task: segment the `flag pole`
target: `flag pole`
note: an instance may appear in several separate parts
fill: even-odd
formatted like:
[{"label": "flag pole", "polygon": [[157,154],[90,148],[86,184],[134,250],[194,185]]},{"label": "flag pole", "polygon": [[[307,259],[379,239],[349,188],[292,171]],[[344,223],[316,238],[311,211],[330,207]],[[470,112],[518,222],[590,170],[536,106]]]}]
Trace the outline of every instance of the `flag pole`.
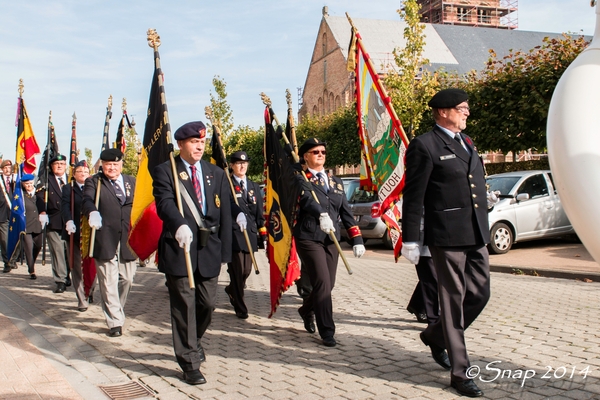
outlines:
[{"label": "flag pole", "polygon": [[[75,165],[73,157],[73,152],[77,150],[74,148],[73,137],[75,136],[76,128],[76,116],[75,111],[72,117],[72,137],[71,148],[70,152],[69,159],[71,166],[71,187],[70,208],[72,218],[74,213],[74,184],[75,180],[74,175]],[[69,235],[69,265],[71,269],[73,269],[74,251],[73,244],[74,246],[74,237],[75,233]]]},{"label": "flag pole", "polygon": [[[104,127],[103,146],[103,151],[105,146],[104,139],[109,137],[108,136],[110,120],[112,116],[112,95],[109,95]],[[102,172],[100,167],[98,174],[97,185],[96,190],[95,201],[95,205],[96,211],[99,206],[101,186],[102,181],[100,175]],[[92,227],[91,230],[90,236],[89,251],[88,256],[93,259],[94,246],[96,230],[97,229]],[[110,145],[108,142],[108,149]]]},{"label": "flag pole", "polygon": [[[228,166],[225,155],[220,133],[220,123],[218,120],[214,123],[214,116],[211,107],[207,106],[205,109],[205,114],[215,129],[219,143],[221,151],[221,155],[222,159],[225,164],[225,174],[227,177],[235,204],[239,206],[234,187],[230,174],[228,172]],[[244,236],[255,271],[255,275],[260,273],[254,254],[246,228],[242,232]]]},{"label": "flag pole", "polygon": [[[335,245],[340,255],[349,274],[351,275],[353,272],[346,259],[343,253],[339,243],[333,231],[330,231],[329,234],[330,238]],[[260,95],[263,102],[270,110],[277,125],[280,125],[278,120],[275,114],[271,108],[272,103],[269,97],[264,93],[262,91]],[[297,164],[299,162],[299,158],[296,152],[292,150],[292,156]],[[320,203],[314,191],[311,188],[311,193],[315,201],[320,205]],[[306,175],[304,170],[301,170],[302,176],[306,182],[310,182]],[[282,134],[283,138],[287,145],[291,145],[286,135]]]},{"label": "flag pole", "polygon": [[[174,151],[170,135],[170,131],[167,131],[166,141],[170,149],[169,156],[173,177],[175,195],[178,208],[183,217],[184,212],[182,203],[177,170],[173,154]],[[160,68],[160,58],[158,52],[158,47],[161,45],[160,38],[155,29],[149,29],[147,32],[147,39],[149,47],[153,48],[155,55],[155,68]],[[159,88],[161,96],[161,100],[164,110],[163,123],[170,126],[169,121],[168,112],[164,90],[163,79],[162,75],[158,75],[159,84]],[[188,249],[184,249],[186,266],[190,289],[195,288],[194,278],[190,253]]]},{"label": "flag pole", "polygon": [[[50,165],[49,161],[51,143],[52,119],[52,111],[49,112],[48,127],[48,135],[46,148],[45,155],[45,170],[44,183],[45,187],[44,200],[44,210],[47,214],[47,209],[49,189],[48,181],[49,177],[49,171]],[[43,266],[46,262],[46,253],[47,231],[47,224],[45,224],[42,233],[42,258],[41,260]]]}]

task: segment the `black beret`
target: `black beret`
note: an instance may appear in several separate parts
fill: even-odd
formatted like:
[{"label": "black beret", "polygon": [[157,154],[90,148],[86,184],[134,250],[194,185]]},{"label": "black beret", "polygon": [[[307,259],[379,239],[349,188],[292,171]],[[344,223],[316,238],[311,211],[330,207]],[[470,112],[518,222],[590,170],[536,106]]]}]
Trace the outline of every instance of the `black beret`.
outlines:
[{"label": "black beret", "polygon": [[49,163],[50,165],[55,162],[58,161],[65,161],[66,163],[66,158],[65,156],[60,154],[56,154],[55,156],[50,159]]},{"label": "black beret", "polygon": [[206,128],[203,122],[199,121],[193,121],[195,122],[190,122],[183,125],[177,129],[174,135],[175,140],[184,140],[190,138],[198,138],[203,139],[206,135]]},{"label": "black beret", "polygon": [[320,140],[316,138],[309,138],[303,143],[299,149],[298,154],[299,152],[298,156],[301,157],[309,150],[314,147],[319,146],[326,146],[327,143]]},{"label": "black beret", "polygon": [[240,161],[249,161],[250,159],[246,152],[242,151],[238,151],[231,154],[230,158],[230,162],[235,163],[233,162]]},{"label": "black beret", "polygon": [[82,167],[89,168],[88,164],[86,160],[82,160],[76,163],[74,168]]},{"label": "black beret", "polygon": [[103,151],[100,155],[100,159],[103,161],[113,162],[116,161],[121,161],[123,158],[123,153],[119,150],[115,148],[111,148]]},{"label": "black beret", "polygon": [[428,104],[432,108],[452,108],[468,100],[468,95],[464,90],[453,88],[445,89],[438,92],[432,97]]}]

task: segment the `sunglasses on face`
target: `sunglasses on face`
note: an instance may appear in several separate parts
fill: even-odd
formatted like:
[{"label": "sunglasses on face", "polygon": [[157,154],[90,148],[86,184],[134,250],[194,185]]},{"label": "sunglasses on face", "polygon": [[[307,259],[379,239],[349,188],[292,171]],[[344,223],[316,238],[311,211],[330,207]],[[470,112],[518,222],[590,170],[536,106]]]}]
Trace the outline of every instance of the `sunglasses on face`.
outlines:
[{"label": "sunglasses on face", "polygon": [[311,150],[313,151],[309,151],[307,152],[314,155],[323,154],[321,155],[326,155],[326,150]]}]

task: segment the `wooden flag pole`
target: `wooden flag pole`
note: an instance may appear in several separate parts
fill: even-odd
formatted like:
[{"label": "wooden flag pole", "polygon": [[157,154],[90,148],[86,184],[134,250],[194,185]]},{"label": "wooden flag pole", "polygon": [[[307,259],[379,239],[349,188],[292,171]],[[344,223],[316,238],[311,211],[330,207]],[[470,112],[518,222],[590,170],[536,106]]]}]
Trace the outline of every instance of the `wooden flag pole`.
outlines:
[{"label": "wooden flag pole", "polygon": [[[333,231],[329,231],[329,235],[331,239],[335,245],[344,264],[350,276],[353,272],[347,261],[339,243]],[[265,93],[261,93],[261,98],[264,104],[271,108],[271,100]],[[299,162],[299,158],[296,152],[292,150],[292,156],[297,164]],[[311,188],[311,193],[315,201],[319,204],[320,203],[314,191]],[[303,177],[306,182],[310,182],[306,175],[304,170],[301,171]],[[284,133],[283,135],[284,141],[291,146],[287,137]],[[278,126],[280,125],[274,112],[273,113],[273,117]]]},{"label": "wooden flag pole", "polygon": [[[170,136],[171,132],[168,129],[166,139],[170,149],[169,156],[173,177],[175,195],[178,208],[182,216],[184,216],[184,212],[182,203],[180,190],[176,164],[174,159],[172,142]],[[158,52],[158,47],[161,45],[160,38],[155,29],[149,29],[147,32],[147,40],[150,47],[154,49],[155,57],[155,67],[156,69],[160,68],[160,58]],[[170,126],[166,101],[166,97],[164,91],[163,79],[162,75],[159,75],[159,89],[161,96],[161,100],[164,110],[163,120],[164,124]],[[184,249],[186,266],[190,288],[193,289],[195,285],[191,257],[188,249]]]}]

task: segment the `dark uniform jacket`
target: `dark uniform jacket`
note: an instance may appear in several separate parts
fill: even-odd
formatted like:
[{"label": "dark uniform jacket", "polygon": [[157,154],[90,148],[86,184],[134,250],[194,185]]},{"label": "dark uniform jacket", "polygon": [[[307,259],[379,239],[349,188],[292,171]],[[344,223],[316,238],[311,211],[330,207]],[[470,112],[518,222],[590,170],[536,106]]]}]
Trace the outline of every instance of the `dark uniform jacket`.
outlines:
[{"label": "dark uniform jacket", "polygon": [[[79,243],[80,237],[81,209],[83,198],[83,191],[76,182],[73,182],[64,186],[62,195],[61,212],[65,227],[67,222],[72,219],[76,227],[76,231],[74,234],[74,243]],[[65,231],[63,237],[64,240],[69,240],[69,236]],[[72,193],[74,202],[72,212],[71,205]]]},{"label": "dark uniform jacket", "polygon": [[23,191],[23,199],[25,207],[26,227],[26,233],[33,233],[38,234],[42,232],[41,224],[39,221],[39,215],[38,210],[44,206],[42,201],[38,196],[34,195],[31,197],[26,193],[28,192]]},{"label": "dark uniform jacket", "polygon": [[13,195],[12,187],[6,187],[5,177],[6,176],[0,173],[0,222],[6,222],[10,219],[11,207],[10,202],[12,202],[12,193]]},{"label": "dark uniform jacket", "polygon": [[[62,191],[56,177],[50,172],[48,175],[48,196],[47,203],[44,208],[45,195],[46,189],[44,188],[37,191],[37,195],[42,199],[42,207],[37,210],[41,213],[46,211],[49,219],[49,222],[46,229],[50,229],[55,231],[62,232],[64,228],[61,212]],[[66,185],[66,176],[64,179]]]},{"label": "dark uniform jacket", "polygon": [[471,151],[471,155],[456,141],[435,125],[433,130],[415,138],[410,142],[406,154],[405,186],[403,191],[402,234],[404,242],[418,242],[421,218],[424,211],[425,225],[424,244],[442,247],[453,247],[481,245],[489,243],[489,229],[487,209],[485,173],[482,162],[475,149],[472,141],[468,136],[461,134],[464,142]]},{"label": "dark uniform jacket", "polygon": [[[335,233],[336,239],[340,240],[340,230],[337,221],[341,222],[349,233],[356,224],[346,198],[341,179],[331,175],[327,174],[329,189],[328,193],[326,188],[318,183],[318,178],[314,177],[308,170],[306,174],[311,182],[306,183],[301,173],[296,175],[297,183],[303,187],[299,201],[300,208],[293,234],[296,239],[302,239],[323,242],[329,235],[322,231],[319,226],[319,218],[321,213],[328,213],[336,228]],[[353,245],[363,244],[363,240],[361,234],[350,238]],[[314,199],[309,188],[314,191],[319,201],[318,204]]]},{"label": "dark uniform jacket", "polygon": [[[117,247],[120,243],[120,260],[124,262],[137,260],[137,256],[133,253],[127,244],[130,227],[130,219],[135,188],[135,177],[122,174],[126,199],[122,206],[115,193],[113,185],[102,172],[86,179],[83,192],[82,213],[89,218],[89,214],[93,211],[99,211],[102,218],[102,227],[96,231],[94,245],[93,258],[106,260],[111,259],[116,255]],[[95,206],[96,189],[98,180],[101,180],[100,198],[98,210]]]},{"label": "dark uniform jacket", "polygon": [[[263,204],[262,193],[258,184],[246,178],[247,187],[246,194],[242,193],[241,187],[237,182],[235,177],[231,177],[233,183],[237,201],[240,209],[245,214],[247,221],[247,225],[246,230],[252,247],[252,251],[255,252],[258,250],[258,230],[264,226],[265,221],[263,213]],[[241,251],[249,253],[246,241],[244,235],[239,226],[235,221],[237,215],[233,208],[232,211],[233,241],[233,252],[239,252]]]},{"label": "dark uniform jacket", "polygon": [[[219,275],[222,263],[227,263],[231,261],[232,240],[231,191],[227,177],[222,169],[205,161],[201,161],[204,186],[204,196],[206,204],[206,214],[204,218],[205,227],[214,229],[215,233],[210,234],[207,245],[203,247],[198,246],[199,229],[191,212],[186,202],[182,200],[184,215],[182,216],[177,206],[174,188],[174,182],[170,162],[166,162],[155,167],[153,174],[153,194],[155,198],[157,213],[163,222],[163,227],[158,247],[158,267],[161,272],[176,276],[187,276],[184,250],[179,245],[174,235],[180,226],[187,224],[193,233],[193,240],[190,247],[190,253],[193,271],[199,270],[200,275],[206,278],[211,278]],[[180,156],[176,156],[175,160],[178,173],[178,177],[194,202],[199,213],[201,212],[188,171]]]}]

